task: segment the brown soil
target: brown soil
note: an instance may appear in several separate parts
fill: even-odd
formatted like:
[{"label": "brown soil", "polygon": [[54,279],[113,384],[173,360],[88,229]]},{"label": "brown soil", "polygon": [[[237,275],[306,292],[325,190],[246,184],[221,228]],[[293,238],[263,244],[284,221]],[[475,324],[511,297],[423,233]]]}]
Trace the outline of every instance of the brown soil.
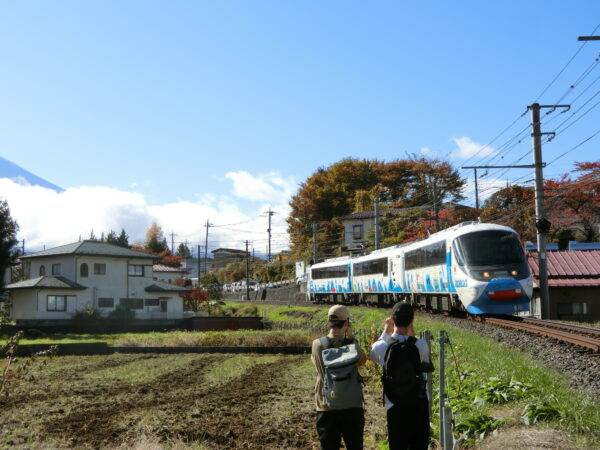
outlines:
[{"label": "brown soil", "polygon": [[141,419],[151,411],[150,430],[163,441],[201,442],[208,448],[230,449],[273,448],[311,448],[317,438],[308,431],[313,429],[313,419],[308,401],[295,401],[302,406],[282,423],[265,413],[269,411],[269,403],[289,394],[289,387],[277,374],[283,375],[307,356],[287,357],[272,364],[260,364],[244,375],[216,388],[201,383],[202,374],[208,367],[226,356],[220,355],[196,361],[186,370],[169,374],[150,383],[137,385],[117,384],[112,388],[86,392],[86,402],[64,415],[50,419],[44,425],[44,432],[49,437],[66,440],[70,446],[98,448],[115,446],[136,439]]}]

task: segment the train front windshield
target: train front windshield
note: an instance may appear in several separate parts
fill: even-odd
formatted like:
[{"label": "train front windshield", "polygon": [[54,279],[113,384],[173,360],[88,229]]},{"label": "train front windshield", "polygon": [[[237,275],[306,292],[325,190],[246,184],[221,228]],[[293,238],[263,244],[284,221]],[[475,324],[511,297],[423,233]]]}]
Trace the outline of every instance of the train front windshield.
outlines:
[{"label": "train front windshield", "polygon": [[458,237],[455,241],[455,247],[458,251],[458,258],[461,265],[466,265],[470,267],[485,266],[495,266],[518,265],[523,264],[525,260],[524,252],[517,236],[515,233],[498,230],[486,230],[472,233]]}]

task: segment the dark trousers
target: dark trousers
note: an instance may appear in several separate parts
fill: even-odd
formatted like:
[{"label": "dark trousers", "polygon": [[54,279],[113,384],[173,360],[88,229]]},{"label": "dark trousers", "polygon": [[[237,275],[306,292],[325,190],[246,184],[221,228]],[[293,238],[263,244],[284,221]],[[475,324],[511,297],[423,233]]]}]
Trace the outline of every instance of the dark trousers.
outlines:
[{"label": "dark trousers", "polygon": [[427,399],[423,399],[412,405],[395,405],[391,408],[387,410],[387,415],[389,446],[390,450],[427,450],[429,443],[429,412]]},{"label": "dark trousers", "polygon": [[363,446],[363,433],[365,421],[363,408],[350,408],[352,409],[321,411],[317,411],[316,418],[316,425],[321,447],[321,450],[340,450],[342,436],[347,450],[362,450]]}]

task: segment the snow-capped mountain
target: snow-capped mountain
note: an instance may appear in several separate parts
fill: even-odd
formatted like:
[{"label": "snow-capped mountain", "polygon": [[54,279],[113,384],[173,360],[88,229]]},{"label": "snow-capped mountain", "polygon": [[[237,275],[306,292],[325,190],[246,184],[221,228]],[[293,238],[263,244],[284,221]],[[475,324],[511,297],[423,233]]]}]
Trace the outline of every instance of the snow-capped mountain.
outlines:
[{"label": "snow-capped mountain", "polygon": [[39,186],[51,189],[61,193],[64,189],[41,178],[35,175],[19,166],[0,156],[0,178],[6,178],[10,179],[16,183],[28,186]]}]

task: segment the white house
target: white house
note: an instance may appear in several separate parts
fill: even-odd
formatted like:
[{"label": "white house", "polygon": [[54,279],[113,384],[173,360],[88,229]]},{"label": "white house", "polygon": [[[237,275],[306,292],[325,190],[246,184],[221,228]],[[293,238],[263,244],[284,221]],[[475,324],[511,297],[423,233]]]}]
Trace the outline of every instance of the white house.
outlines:
[{"label": "white house", "polygon": [[154,280],[153,267],[154,259],[152,255],[105,243],[94,241],[82,241],[20,257],[28,280],[6,285],[11,301],[11,319],[16,320],[18,325],[42,325],[47,322],[70,320],[76,311],[88,309],[98,309],[103,316],[108,316],[118,304],[135,311],[136,319],[183,319],[183,302],[182,295],[189,290],[172,284]]}]

